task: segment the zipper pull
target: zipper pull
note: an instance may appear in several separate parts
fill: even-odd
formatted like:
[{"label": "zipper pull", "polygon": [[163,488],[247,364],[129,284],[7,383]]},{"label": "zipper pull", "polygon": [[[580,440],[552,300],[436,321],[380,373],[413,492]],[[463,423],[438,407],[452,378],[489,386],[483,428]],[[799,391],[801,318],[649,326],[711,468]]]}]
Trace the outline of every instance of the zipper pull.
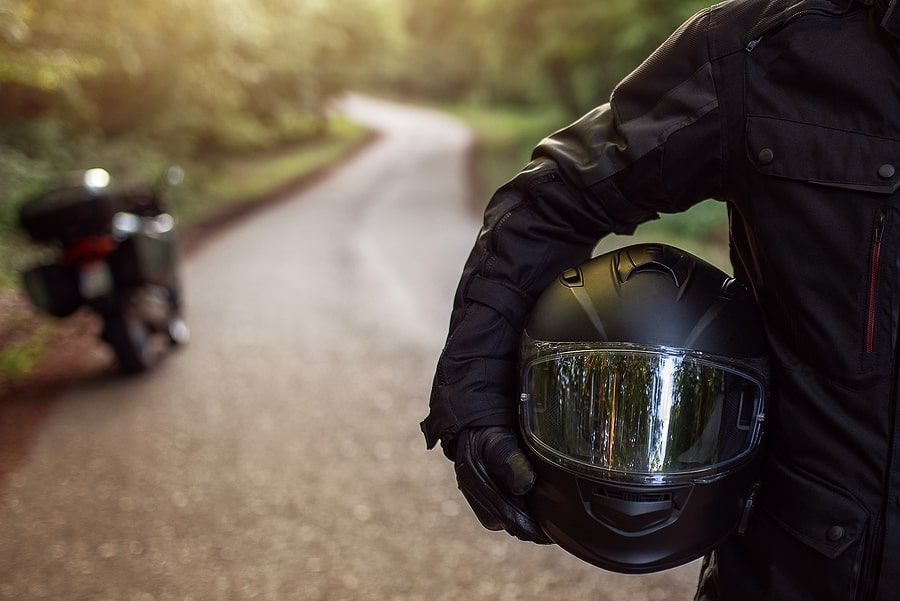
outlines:
[{"label": "zipper pull", "polygon": [[745,49],[748,53],[752,52],[760,42],[762,40],[762,36],[750,41],[747,45]]},{"label": "zipper pull", "polygon": [[875,243],[880,243],[882,242],[885,229],[886,218],[886,214],[884,210],[880,210],[876,218],[875,231]]},{"label": "zipper pull", "polygon": [[738,528],[736,533],[739,537],[745,535],[753,512],[760,486],[760,482],[756,481],[753,485],[750,493],[746,501]]}]

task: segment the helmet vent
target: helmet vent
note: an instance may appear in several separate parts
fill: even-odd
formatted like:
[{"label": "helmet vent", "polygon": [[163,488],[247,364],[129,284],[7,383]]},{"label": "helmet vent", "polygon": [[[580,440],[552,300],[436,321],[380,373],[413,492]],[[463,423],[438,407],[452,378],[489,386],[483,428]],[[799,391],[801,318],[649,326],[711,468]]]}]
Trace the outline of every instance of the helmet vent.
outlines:
[{"label": "helmet vent", "polygon": [[690,273],[690,263],[685,254],[677,249],[662,245],[644,245],[623,249],[617,257],[616,266],[619,281],[624,284],[635,275],[641,273],[656,273],[670,277],[676,288],[682,288]]},{"label": "helmet vent", "polygon": [[663,527],[677,517],[679,509],[674,502],[672,493],[662,492],[641,492],[623,489],[619,490],[598,486],[594,491],[594,496],[584,505],[591,516],[608,527],[621,533],[645,533]]},{"label": "helmet vent", "polygon": [[629,502],[637,502],[641,503],[650,502],[666,502],[672,500],[672,493],[639,493],[623,491],[617,491],[596,487],[594,495]]}]

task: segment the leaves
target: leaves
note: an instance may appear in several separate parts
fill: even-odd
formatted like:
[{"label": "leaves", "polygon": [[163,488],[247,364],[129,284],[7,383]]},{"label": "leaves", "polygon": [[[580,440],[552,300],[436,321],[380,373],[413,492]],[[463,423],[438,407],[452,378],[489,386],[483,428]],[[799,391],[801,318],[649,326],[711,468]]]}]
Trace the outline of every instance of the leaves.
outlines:
[{"label": "leaves", "polygon": [[547,103],[562,105],[572,116],[580,114],[606,100],[614,84],[632,70],[685,19],[708,3],[703,0],[566,0],[558,2],[523,0],[513,3],[494,0],[406,0],[408,29],[413,49],[407,54],[415,59],[404,83],[414,91],[458,100],[467,97],[482,97],[494,102]]},{"label": "leaves", "polygon": [[86,2],[79,0],[0,0],[0,86],[5,92],[0,103],[0,123],[50,116],[79,130],[100,132],[110,138],[144,135],[166,140],[178,147],[205,149],[254,137],[253,131],[267,139],[272,137],[287,112],[322,115],[327,96],[340,92],[359,72],[354,59],[372,54],[379,34],[371,29],[373,11],[366,0],[336,2],[269,0],[137,0],[125,3]]}]

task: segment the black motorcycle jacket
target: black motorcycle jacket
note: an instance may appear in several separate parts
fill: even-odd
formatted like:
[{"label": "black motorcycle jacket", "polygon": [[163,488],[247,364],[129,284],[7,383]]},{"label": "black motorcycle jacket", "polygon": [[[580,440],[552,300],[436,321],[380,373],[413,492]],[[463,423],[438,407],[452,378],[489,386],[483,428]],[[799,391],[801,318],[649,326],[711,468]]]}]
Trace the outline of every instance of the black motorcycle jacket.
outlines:
[{"label": "black motorcycle jacket", "polygon": [[527,167],[493,196],[455,297],[448,340],[437,369],[429,414],[422,427],[430,447],[439,440],[450,450],[458,433],[468,426],[510,426],[515,423],[516,363],[520,329],[536,296],[562,271],[587,259],[597,239],[610,232],[625,234],[661,213],[679,212],[709,197],[728,204],[731,257],[737,277],[750,285],[762,308],[773,359],[774,392],[768,417],[768,458],[757,508],[744,537],[732,537],[706,563],[698,598],[730,600],[889,601],[900,599],[900,417],[898,360],[900,188],[900,0],[730,0],[696,14],[614,90],[609,101],[540,143]]}]

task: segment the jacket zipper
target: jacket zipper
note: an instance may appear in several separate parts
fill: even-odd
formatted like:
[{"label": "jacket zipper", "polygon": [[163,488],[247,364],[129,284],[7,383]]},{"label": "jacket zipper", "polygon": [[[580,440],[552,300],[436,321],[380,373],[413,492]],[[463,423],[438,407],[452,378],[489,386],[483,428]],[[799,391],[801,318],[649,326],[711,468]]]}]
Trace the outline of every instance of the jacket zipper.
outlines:
[{"label": "jacket zipper", "polygon": [[[898,442],[895,435],[898,387],[900,383],[900,335],[894,339],[893,355],[891,371],[890,410],[889,416],[891,433],[888,442],[888,454],[886,458],[883,488],[885,495],[873,529],[874,536],[870,546],[866,548],[860,577],[861,593],[858,597],[861,601],[869,601],[877,596],[881,571],[884,567],[885,524],[890,498],[890,486],[891,472],[895,468],[894,463],[895,448]],[[887,209],[882,209],[876,217],[873,251],[877,245],[879,254],[884,233]]]},{"label": "jacket zipper", "polygon": [[753,39],[746,45],[745,49],[748,53],[753,51],[758,45],[763,38],[773,32],[786,26],[792,21],[800,17],[808,15],[819,15],[831,17],[839,17],[848,14],[853,11],[838,12],[820,8],[799,11],[790,15],[783,21],[774,23],[770,26],[764,29]]},{"label": "jacket zipper", "polygon": [[886,215],[882,209],[877,215],[874,228],[874,234],[870,254],[868,289],[868,298],[866,316],[865,352],[869,354],[875,351],[875,336],[877,316],[879,275],[880,267],[882,242],[885,229]]}]

